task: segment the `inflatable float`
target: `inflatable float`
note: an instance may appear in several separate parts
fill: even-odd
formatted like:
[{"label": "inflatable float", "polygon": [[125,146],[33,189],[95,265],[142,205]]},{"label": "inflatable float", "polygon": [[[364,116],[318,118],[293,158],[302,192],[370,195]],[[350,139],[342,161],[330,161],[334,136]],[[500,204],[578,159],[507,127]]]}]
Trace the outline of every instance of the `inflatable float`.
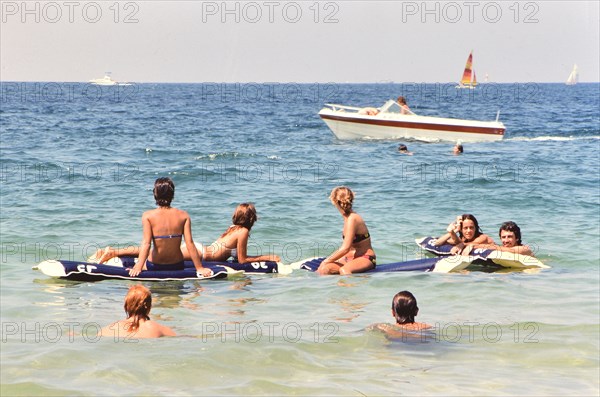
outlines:
[{"label": "inflatable float", "polygon": [[192,261],[184,261],[185,268],[181,270],[142,271],[137,277],[131,277],[128,270],[133,267],[138,258],[132,257],[121,257],[111,259],[105,264],[100,264],[81,261],[55,260],[45,260],[32,269],[37,270],[48,276],[77,281],[97,281],[107,279],[124,279],[154,281],[179,280],[219,279],[247,274],[282,273],[291,272],[286,266],[276,262],[255,262],[242,264],[233,262],[203,262],[203,265],[213,271],[213,275],[209,277],[198,277]]},{"label": "inflatable float", "polygon": [[[476,248],[472,250],[469,257],[472,257],[471,263],[478,265],[489,266],[494,266],[515,269],[550,268],[550,266],[546,265],[536,258],[531,256],[496,250]],[[452,257],[451,253],[452,245],[448,244],[437,246],[435,244],[436,239],[433,237],[423,237],[415,240],[416,244],[420,246],[423,250],[441,257]],[[453,271],[460,270],[455,268]]]},{"label": "inflatable float", "polygon": [[[324,258],[311,258],[288,265],[275,262],[255,262],[242,264],[234,262],[203,262],[203,265],[213,271],[213,276],[198,278],[192,261],[184,261],[184,270],[156,271],[145,270],[135,277],[130,277],[128,269],[133,267],[137,258],[131,257],[122,257],[109,260],[106,264],[102,264],[80,261],[58,260],[45,260],[32,269],[37,270],[50,277],[79,281],[97,281],[107,279],[121,279],[155,281],[179,280],[218,279],[240,276],[246,274],[288,274],[297,269],[315,271]],[[419,259],[410,261],[385,264],[380,265],[366,273],[410,271],[437,272],[448,272],[467,268],[474,258],[461,256],[451,256]]]},{"label": "inflatable float", "polygon": [[[375,268],[361,274],[373,273],[413,271],[432,272],[441,272],[446,273],[461,270],[467,268],[475,258],[471,257],[455,255],[457,256],[427,258],[419,259],[402,262],[398,262],[378,265]],[[302,269],[315,272],[321,263],[326,258],[320,257],[315,257],[291,264],[290,266],[295,269]]]}]

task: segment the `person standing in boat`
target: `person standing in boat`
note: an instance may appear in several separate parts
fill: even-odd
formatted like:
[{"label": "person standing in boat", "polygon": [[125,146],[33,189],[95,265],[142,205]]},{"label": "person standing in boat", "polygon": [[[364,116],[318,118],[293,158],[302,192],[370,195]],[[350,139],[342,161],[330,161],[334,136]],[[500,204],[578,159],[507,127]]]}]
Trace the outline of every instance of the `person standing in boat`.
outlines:
[{"label": "person standing in boat", "polygon": [[371,237],[363,218],[353,210],[354,193],[347,187],[341,186],[333,189],[329,197],[333,205],[338,209],[344,220],[343,235],[342,233],[343,242],[341,246],[321,263],[317,271],[321,275],[331,274],[348,274],[365,272],[376,267],[376,256],[371,245]]},{"label": "person standing in boat", "polygon": [[[180,247],[182,238],[190,248],[189,253],[199,276],[208,277],[212,275],[212,271],[202,266],[202,262],[192,238],[191,219],[186,211],[171,207],[175,188],[173,181],[167,177],[156,179],[153,192],[158,208],[144,212],[142,217],[143,237],[140,247],[132,247],[122,250],[110,250],[108,246],[105,252],[97,252],[98,263],[119,255],[129,255],[131,250],[136,250],[140,258],[133,268],[129,269],[129,274],[132,278],[138,275],[144,270],[184,270],[184,257]],[[102,257],[106,251],[112,251],[112,256]]]},{"label": "person standing in boat", "polygon": [[401,115],[402,114],[413,114],[413,112],[412,112],[407,104],[406,99],[404,96],[400,96],[397,98],[397,102],[400,108]]},{"label": "person standing in boat", "polygon": [[465,247],[469,244],[494,244],[493,239],[487,235],[483,233],[479,226],[476,218],[470,214],[464,214],[457,217],[456,221],[449,224],[447,228],[447,232],[436,240],[435,245],[440,246],[444,244],[450,244],[455,246],[451,249],[451,254],[460,254]]},{"label": "person standing in boat", "polygon": [[152,297],[150,291],[142,285],[133,285],[129,289],[124,301],[124,308],[127,318],[113,323],[101,329],[97,336],[120,338],[156,338],[166,336],[176,336],[176,333],[170,328],[151,320],[149,315],[152,305]]}]

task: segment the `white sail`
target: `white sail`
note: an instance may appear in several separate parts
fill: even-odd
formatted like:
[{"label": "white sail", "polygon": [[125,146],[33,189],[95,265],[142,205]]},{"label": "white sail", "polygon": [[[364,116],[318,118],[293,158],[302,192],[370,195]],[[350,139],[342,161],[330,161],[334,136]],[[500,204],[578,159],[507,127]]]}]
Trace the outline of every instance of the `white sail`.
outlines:
[{"label": "white sail", "polygon": [[566,82],[567,85],[574,85],[578,83],[579,77],[578,69],[576,64],[575,64]]}]

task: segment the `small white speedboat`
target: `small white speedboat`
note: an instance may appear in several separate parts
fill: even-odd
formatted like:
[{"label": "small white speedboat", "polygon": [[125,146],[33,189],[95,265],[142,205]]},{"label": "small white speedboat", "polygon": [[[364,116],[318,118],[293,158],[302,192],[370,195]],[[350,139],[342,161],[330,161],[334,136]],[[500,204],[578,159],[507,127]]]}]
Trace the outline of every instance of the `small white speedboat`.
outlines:
[{"label": "small white speedboat", "polygon": [[103,78],[89,80],[89,83],[94,85],[109,86],[113,86],[117,85],[122,86],[127,86],[131,85],[131,83],[123,82],[118,82],[112,79],[110,75],[106,74]]},{"label": "small white speedboat", "polygon": [[417,115],[400,107],[396,101],[388,100],[380,109],[362,108],[332,104],[328,104],[319,112],[319,116],[328,126],[336,137],[343,140],[367,138],[374,139],[411,139],[427,141],[455,141],[470,142],[493,141],[502,140],[505,130],[504,124],[498,120],[499,111],[495,121],[484,121],[443,118]]}]

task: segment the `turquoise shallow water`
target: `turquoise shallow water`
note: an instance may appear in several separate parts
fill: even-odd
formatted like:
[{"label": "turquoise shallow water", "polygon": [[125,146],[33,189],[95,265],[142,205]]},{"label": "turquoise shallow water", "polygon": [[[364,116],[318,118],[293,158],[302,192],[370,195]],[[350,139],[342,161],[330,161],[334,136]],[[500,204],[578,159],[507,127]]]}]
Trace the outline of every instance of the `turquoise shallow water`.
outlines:
[{"label": "turquoise shallow water", "polygon": [[[180,85],[142,84],[127,88],[106,87],[93,98],[84,84],[48,83],[2,83],[1,136],[1,387],[1,395],[475,395],[591,395],[599,394],[600,284],[599,85],[540,84],[498,85],[461,95],[443,85],[294,85]],[[350,185],[356,192],[355,208],[367,221],[380,263],[412,259],[418,255],[413,238],[440,233],[457,213],[475,213],[484,231],[494,236],[501,222],[511,219],[520,224],[525,240],[551,269],[532,274],[518,272],[453,274],[395,273],[324,278],[301,270],[287,276],[269,275],[210,282],[147,283],[155,297],[152,317],[174,328],[181,337],[146,341],[94,340],[92,331],[122,317],[122,300],[130,283],[119,281],[84,283],[54,280],[30,270],[37,263],[48,258],[81,259],[99,246],[136,244],[141,238],[140,213],[153,206],[151,186],[157,176],[171,176],[177,185],[174,204],[192,215],[194,239],[211,243],[228,225],[237,202],[253,201],[260,217],[252,232],[250,251],[273,250],[288,262],[329,253],[340,240],[342,219],[326,197],[333,186]],[[419,114],[486,119],[495,118],[497,109],[508,130],[503,142],[466,144],[464,156],[455,157],[448,142],[406,142],[414,156],[398,155],[394,141],[338,142],[316,115],[323,103],[378,105],[400,94],[408,95],[410,107]],[[365,328],[374,323],[392,321],[389,308],[393,294],[408,288],[419,300],[419,320],[435,325],[434,331],[414,340],[391,341]]]}]

